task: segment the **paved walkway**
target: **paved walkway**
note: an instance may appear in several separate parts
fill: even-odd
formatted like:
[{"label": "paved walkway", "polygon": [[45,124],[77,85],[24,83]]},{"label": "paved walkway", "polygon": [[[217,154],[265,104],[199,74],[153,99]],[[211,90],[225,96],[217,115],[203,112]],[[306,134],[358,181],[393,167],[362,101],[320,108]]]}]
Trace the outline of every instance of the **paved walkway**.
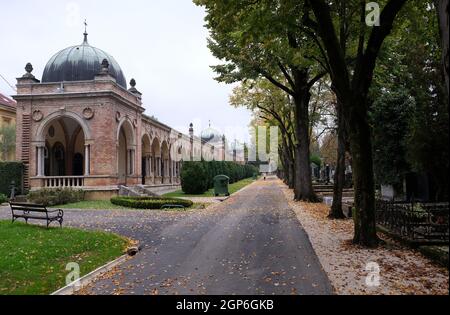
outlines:
[{"label": "paved walkway", "polygon": [[[113,231],[139,240],[144,246],[143,250],[134,258],[126,262],[113,273],[97,281],[83,293],[93,294],[332,294],[331,286],[311,246],[308,237],[288,205],[277,180],[270,178],[267,182],[259,181],[222,203],[213,205],[206,210],[170,213],[155,211],[68,211],[65,216],[68,225],[72,226]],[[5,209],[0,212],[0,217],[9,216]]]}]

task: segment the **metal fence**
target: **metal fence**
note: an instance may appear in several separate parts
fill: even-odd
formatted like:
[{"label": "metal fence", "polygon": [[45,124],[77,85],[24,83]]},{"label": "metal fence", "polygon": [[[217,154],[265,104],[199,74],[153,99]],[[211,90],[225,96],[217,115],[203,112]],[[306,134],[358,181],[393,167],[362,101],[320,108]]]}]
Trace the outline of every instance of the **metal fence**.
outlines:
[{"label": "metal fence", "polygon": [[376,216],[377,224],[385,228],[390,232],[408,241],[416,243],[449,243],[449,203],[431,203],[397,202],[381,200],[376,200]]}]

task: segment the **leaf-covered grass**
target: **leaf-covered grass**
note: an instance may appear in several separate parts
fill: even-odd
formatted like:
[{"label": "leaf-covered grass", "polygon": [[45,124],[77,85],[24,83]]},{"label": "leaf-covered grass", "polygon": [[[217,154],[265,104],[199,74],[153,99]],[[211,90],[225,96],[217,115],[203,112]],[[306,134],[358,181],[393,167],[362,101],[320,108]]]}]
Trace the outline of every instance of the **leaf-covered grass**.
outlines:
[{"label": "leaf-covered grass", "polygon": [[[214,197],[214,189],[209,190],[203,194],[197,195],[192,195],[186,194],[181,190],[170,193],[164,195],[164,197]],[[229,190],[230,194],[232,194],[240,190],[245,187],[254,182],[253,178],[248,178],[229,185]]]},{"label": "leaf-covered grass", "polygon": [[69,228],[62,228],[56,227],[48,229],[40,226],[23,224],[18,222],[0,221],[0,295],[8,294],[13,295],[38,295],[49,294],[66,285],[65,280],[69,272],[65,270],[67,263],[76,262],[80,267],[80,277],[120,256],[128,244],[126,239],[111,233],[87,231]]},{"label": "leaf-covered grass", "polygon": [[112,204],[110,200],[88,200],[86,201],[82,201],[74,203],[67,204],[65,205],[56,206],[53,208],[70,209],[76,209],[97,210],[115,210],[130,209],[125,207],[113,204]]}]

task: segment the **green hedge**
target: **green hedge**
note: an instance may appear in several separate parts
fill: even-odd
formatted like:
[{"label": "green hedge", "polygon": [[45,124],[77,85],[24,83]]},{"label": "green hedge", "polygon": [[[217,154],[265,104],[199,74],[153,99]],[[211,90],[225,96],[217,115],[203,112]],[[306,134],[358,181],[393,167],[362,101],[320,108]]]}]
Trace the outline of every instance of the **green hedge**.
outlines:
[{"label": "green hedge", "polygon": [[84,200],[84,191],[80,190],[75,190],[71,188],[60,188],[56,189],[43,189],[31,192],[27,196],[29,201],[33,203],[40,204],[47,206],[66,205],[64,204],[75,203]]},{"label": "green hedge", "polygon": [[252,177],[259,172],[258,168],[252,165],[242,165],[234,162],[220,161],[197,161],[195,162],[191,161],[183,162],[183,167],[181,173],[181,183],[183,192],[187,194],[202,194],[214,186],[213,180],[216,175],[227,175],[230,179],[230,183],[234,183],[243,179]]},{"label": "green hedge", "polygon": [[8,197],[7,199],[6,195],[2,194],[0,194],[0,205],[8,201]]},{"label": "green hedge", "polygon": [[127,197],[119,196],[111,198],[111,203],[115,205],[131,208],[140,209],[161,209],[162,206],[167,204],[174,205],[178,205],[186,207],[190,207],[193,205],[193,201],[175,198],[146,197]]},{"label": "green hedge", "polygon": [[20,162],[0,162],[0,193],[10,197],[11,189],[11,184],[14,180],[16,189],[16,195],[23,193],[22,189],[23,177],[23,164]]}]

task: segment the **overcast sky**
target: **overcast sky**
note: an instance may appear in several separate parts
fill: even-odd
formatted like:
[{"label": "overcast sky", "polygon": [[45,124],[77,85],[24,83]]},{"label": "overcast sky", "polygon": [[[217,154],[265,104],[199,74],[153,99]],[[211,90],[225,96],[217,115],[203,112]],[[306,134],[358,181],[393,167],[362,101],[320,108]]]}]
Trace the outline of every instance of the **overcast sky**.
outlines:
[{"label": "overcast sky", "polygon": [[[65,1],[57,0],[0,0],[1,25],[0,30],[0,74],[12,84],[16,83],[15,78],[24,74],[25,63],[32,62],[34,69],[33,74],[40,80],[44,68],[50,57],[60,50],[82,42],[84,29],[83,21],[87,19],[90,44],[104,50],[113,56],[121,66],[128,83],[132,77],[137,81],[137,87],[143,94],[143,100],[147,115],[153,115],[161,121],[183,132],[187,132],[189,123],[193,121],[196,134],[200,133],[200,126],[205,129],[211,119],[212,126],[225,133],[229,139],[236,137],[242,141],[248,141],[248,127],[251,117],[251,113],[244,109],[235,109],[228,104],[228,98],[233,87],[213,81],[214,75],[209,66],[218,63],[206,46],[208,33],[204,26],[204,8],[197,7],[189,0],[130,0],[126,1],[112,0]],[[0,92],[7,95],[12,95],[16,93],[0,77]]]}]

